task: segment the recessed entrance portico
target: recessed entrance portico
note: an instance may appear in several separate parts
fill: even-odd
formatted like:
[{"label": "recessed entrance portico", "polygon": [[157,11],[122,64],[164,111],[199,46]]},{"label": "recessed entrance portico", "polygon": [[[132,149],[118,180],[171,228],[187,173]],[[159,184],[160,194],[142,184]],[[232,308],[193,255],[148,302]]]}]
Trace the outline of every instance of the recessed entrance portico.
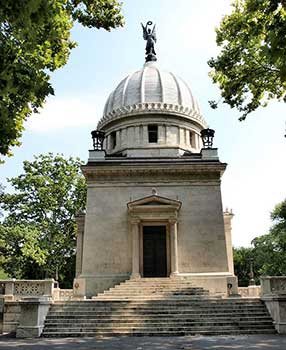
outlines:
[{"label": "recessed entrance portico", "polygon": [[181,201],[165,198],[157,195],[153,195],[128,203],[127,205],[133,244],[132,245],[132,278],[147,277],[164,277],[178,274],[177,234],[177,220],[178,212],[181,206]]}]

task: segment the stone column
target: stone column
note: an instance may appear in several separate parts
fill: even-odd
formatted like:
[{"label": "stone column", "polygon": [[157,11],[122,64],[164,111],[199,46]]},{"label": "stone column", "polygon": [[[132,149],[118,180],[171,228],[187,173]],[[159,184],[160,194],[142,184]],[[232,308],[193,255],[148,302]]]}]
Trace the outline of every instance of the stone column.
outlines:
[{"label": "stone column", "polygon": [[186,146],[185,129],[183,128],[179,128],[179,146],[184,147]]},{"label": "stone column", "polygon": [[177,235],[177,220],[169,220],[170,232],[171,253],[171,276],[175,276],[178,275],[178,254]]},{"label": "stone column", "polygon": [[166,143],[165,136],[165,126],[163,125],[158,125],[158,144],[164,144]]},{"label": "stone column", "polygon": [[139,248],[139,243],[140,225],[139,227],[140,221],[138,220],[132,220],[131,223],[132,243],[132,273],[131,277],[134,278],[140,278],[139,261],[140,263]]},{"label": "stone column", "polygon": [[[127,128],[123,128],[122,130],[121,128],[121,138],[120,147],[124,148],[127,147]],[[116,147],[118,147],[117,145]]]},{"label": "stone column", "polygon": [[116,133],[116,137],[115,135],[116,139],[116,148],[120,148],[121,146],[121,130],[117,130]]},{"label": "stone column", "polygon": [[78,214],[75,219],[76,219],[77,227],[77,236],[76,255],[76,268],[75,277],[77,277],[81,274],[82,270],[82,256],[83,246],[84,228],[85,218],[85,214]]},{"label": "stone column", "polygon": [[232,228],[231,227],[231,222],[234,215],[231,210],[229,212],[227,208],[226,211],[223,213],[224,219],[225,236],[226,240],[226,247],[228,263],[228,269],[234,276],[233,252],[232,239],[231,232]]},{"label": "stone column", "polygon": [[143,143],[142,141],[143,146],[147,146],[149,144],[149,140],[148,129],[147,125],[143,125]]}]

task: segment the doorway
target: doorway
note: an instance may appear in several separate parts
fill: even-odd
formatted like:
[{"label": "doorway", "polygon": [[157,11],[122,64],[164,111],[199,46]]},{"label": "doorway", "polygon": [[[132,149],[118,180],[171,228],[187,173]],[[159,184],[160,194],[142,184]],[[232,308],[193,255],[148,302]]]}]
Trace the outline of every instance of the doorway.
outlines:
[{"label": "doorway", "polygon": [[166,241],[166,226],[143,226],[143,277],[167,277],[167,264]]}]

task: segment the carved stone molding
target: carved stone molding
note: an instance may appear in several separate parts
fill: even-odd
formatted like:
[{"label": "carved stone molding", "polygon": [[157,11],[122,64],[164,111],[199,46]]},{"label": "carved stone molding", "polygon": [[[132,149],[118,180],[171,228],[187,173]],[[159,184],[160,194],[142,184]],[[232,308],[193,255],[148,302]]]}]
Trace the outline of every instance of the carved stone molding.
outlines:
[{"label": "carved stone molding", "polygon": [[167,221],[171,220],[173,221],[177,221],[177,216],[182,204],[180,201],[163,197],[156,195],[152,195],[147,197],[146,197],[127,203],[127,206],[129,214],[129,218],[130,222],[137,221],[135,222],[148,220]]},{"label": "carved stone molding", "polygon": [[159,103],[141,103],[122,107],[115,110],[102,117],[98,124],[97,128],[102,129],[109,123],[122,118],[134,115],[145,114],[145,115],[150,113],[157,114],[171,113],[175,115],[181,116],[192,121],[199,122],[202,126],[206,128],[207,124],[202,115],[190,107],[185,107],[181,105],[173,104],[162,103],[158,102]]},{"label": "carved stone molding", "polygon": [[141,182],[144,178],[144,182],[149,180],[152,181],[166,181],[166,179],[169,181],[176,180],[181,181],[185,180],[190,181],[207,181],[214,180],[219,182],[222,175],[227,165],[222,163],[210,164],[190,164],[183,166],[179,164],[172,164],[171,161],[169,165],[163,165],[159,167],[158,164],[146,164],[139,165],[126,163],[124,166],[119,166],[115,164],[105,164],[102,166],[91,165],[83,166],[82,170],[86,178],[91,181],[106,182],[132,182],[136,181]]}]

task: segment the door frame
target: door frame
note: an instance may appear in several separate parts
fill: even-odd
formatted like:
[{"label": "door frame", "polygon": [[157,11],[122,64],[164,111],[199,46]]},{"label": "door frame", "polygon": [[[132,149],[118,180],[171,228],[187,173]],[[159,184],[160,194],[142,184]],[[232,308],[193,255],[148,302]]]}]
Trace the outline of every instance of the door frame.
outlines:
[{"label": "door frame", "polygon": [[140,221],[139,242],[139,269],[140,275],[144,277],[144,268],[143,257],[144,259],[143,253],[144,255],[143,248],[143,235],[144,235],[143,231],[143,227],[146,226],[164,226],[165,228],[166,240],[166,277],[170,276],[171,267],[170,242],[170,232],[169,225],[168,221],[142,221],[141,223]]},{"label": "door frame", "polygon": [[142,227],[145,225],[157,226],[166,226],[166,239],[167,271],[167,276],[176,276],[179,274],[178,263],[178,258],[179,254],[178,247],[178,216],[182,203],[178,200],[168,198],[159,196],[156,194],[152,194],[152,195],[132,201],[127,203],[127,212],[129,224],[129,229],[131,241],[131,256],[132,260],[131,271],[131,278],[139,278],[142,276],[143,268],[143,231]]}]

